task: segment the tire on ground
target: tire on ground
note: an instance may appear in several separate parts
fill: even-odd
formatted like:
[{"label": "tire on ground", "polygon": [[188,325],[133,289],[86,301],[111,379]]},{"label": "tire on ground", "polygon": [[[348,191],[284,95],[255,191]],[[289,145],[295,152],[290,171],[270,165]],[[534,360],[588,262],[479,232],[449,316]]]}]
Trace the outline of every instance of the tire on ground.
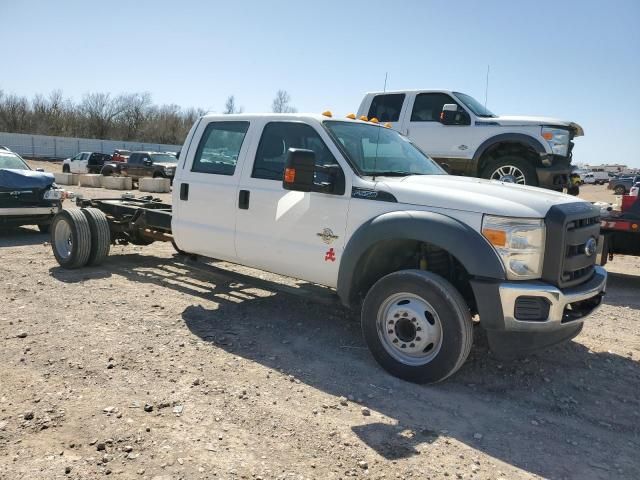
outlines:
[{"label": "tire on ground", "polygon": [[536,170],[534,166],[530,162],[523,158],[515,155],[504,155],[489,161],[484,167],[480,175],[482,178],[491,179],[494,174],[502,167],[509,166],[515,167],[523,173],[525,182],[524,184],[532,186],[538,186],[539,183]]},{"label": "tire on ground", "polygon": [[[51,243],[54,255],[59,264],[64,268],[69,269],[79,268],[85,266],[89,258],[91,247],[91,233],[89,223],[87,219],[80,209],[61,210],[54,218],[51,225]],[[65,250],[61,250],[65,245],[69,247]],[[64,233],[69,235],[61,235]]]},{"label": "tire on ground", "polygon": [[91,247],[87,263],[87,265],[100,265],[109,254],[111,242],[111,233],[106,215],[100,210],[93,208],[83,208],[82,211],[88,222],[91,234]]},{"label": "tire on ground", "polygon": [[62,170],[63,173],[70,173],[70,167],[67,165],[63,165]]},{"label": "tire on ground", "polygon": [[[468,306],[456,288],[444,278],[430,272],[418,270],[404,270],[389,274],[376,282],[366,295],[362,309],[361,324],[365,340],[376,361],[391,374],[407,381],[418,383],[433,383],[441,381],[453,374],[463,365],[469,354],[473,340],[472,322]],[[385,346],[378,330],[378,315],[383,315],[382,308],[384,303],[393,296],[400,293],[406,293],[418,297],[431,306],[439,318],[441,327],[441,346],[436,355],[422,365],[409,365],[398,360],[391,355]],[[396,305],[402,305],[402,300]],[[388,320],[382,319],[383,324]]]},{"label": "tire on ground", "polygon": [[619,185],[615,187],[614,192],[617,195],[623,195],[626,193],[626,189],[623,185]]}]

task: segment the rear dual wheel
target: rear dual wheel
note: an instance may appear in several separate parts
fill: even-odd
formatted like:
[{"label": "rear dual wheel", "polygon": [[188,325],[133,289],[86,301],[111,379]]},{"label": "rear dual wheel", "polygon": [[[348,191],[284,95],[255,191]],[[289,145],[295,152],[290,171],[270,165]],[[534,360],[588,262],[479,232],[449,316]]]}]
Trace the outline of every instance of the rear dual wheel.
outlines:
[{"label": "rear dual wheel", "polygon": [[99,265],[109,253],[111,240],[108,222],[103,212],[93,208],[74,209],[63,210],[54,217],[51,228],[51,244],[55,258],[63,268],[72,269],[80,268],[86,265]]},{"label": "rear dual wheel", "polygon": [[445,379],[457,371],[464,363],[469,354],[473,340],[472,323],[468,306],[458,291],[445,279],[433,273],[419,270],[406,270],[389,274],[378,281],[367,293],[362,310],[362,328],[365,340],[374,357],[383,368],[393,375],[408,381],[419,383],[435,383]]}]

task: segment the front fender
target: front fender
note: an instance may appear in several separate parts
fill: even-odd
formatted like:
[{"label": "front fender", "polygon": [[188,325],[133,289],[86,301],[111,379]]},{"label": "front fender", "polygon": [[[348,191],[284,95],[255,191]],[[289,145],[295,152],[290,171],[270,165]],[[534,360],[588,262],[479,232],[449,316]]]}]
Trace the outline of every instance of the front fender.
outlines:
[{"label": "front fender", "polygon": [[426,242],[445,250],[455,257],[472,277],[499,280],[505,280],[505,272],[501,261],[489,243],[477,232],[460,221],[439,213],[420,211],[398,211],[383,214],[368,221],[359,227],[351,237],[345,248],[339,270],[337,285],[337,292],[343,304],[350,305],[354,303],[357,290],[360,263],[369,249],[381,241],[394,240],[412,240]]}]

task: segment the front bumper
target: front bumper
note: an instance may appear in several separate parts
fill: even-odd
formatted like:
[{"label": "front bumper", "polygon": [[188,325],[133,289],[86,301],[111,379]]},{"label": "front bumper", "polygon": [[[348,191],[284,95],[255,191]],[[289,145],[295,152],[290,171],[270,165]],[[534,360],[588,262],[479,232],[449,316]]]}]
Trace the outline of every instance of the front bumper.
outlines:
[{"label": "front bumper", "polygon": [[[599,307],[606,290],[607,272],[603,267],[595,266],[595,272],[591,279],[583,284],[562,290],[544,282],[509,282],[500,284],[498,289],[505,331],[538,332],[561,329],[565,326],[581,322]],[[538,310],[542,315],[534,320],[523,318],[532,316],[531,310],[523,312],[517,310],[519,301],[528,305],[540,305],[544,307]]]},{"label": "front bumper", "polygon": [[571,168],[570,164],[565,157],[558,157],[554,155],[545,156],[552,165],[538,168],[536,170],[539,186],[545,188],[549,188],[559,190],[570,185],[570,178]]},{"label": "front bumper", "polygon": [[24,207],[0,208],[0,226],[12,226],[31,225],[48,223],[62,208],[61,204],[54,205],[48,206]]}]

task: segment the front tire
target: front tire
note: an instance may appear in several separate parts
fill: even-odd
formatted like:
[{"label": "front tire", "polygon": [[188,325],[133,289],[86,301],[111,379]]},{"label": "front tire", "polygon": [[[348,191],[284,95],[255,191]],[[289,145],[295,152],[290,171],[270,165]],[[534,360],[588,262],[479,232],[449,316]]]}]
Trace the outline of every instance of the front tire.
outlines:
[{"label": "front tire", "polygon": [[405,270],[392,273],[378,280],[368,292],[363,305],[361,322],[364,338],[375,359],[383,368],[396,377],[415,383],[433,383],[441,381],[453,374],[462,366],[469,354],[473,340],[472,323],[468,306],[458,291],[445,279],[430,272],[419,270]]},{"label": "front tire", "polygon": [[54,218],[51,227],[51,243],[54,255],[59,264],[64,268],[69,269],[74,269],[82,267],[87,264],[91,249],[91,233],[89,224],[87,219],[80,209],[61,210]]},{"label": "front tire", "polygon": [[620,185],[615,187],[614,192],[617,195],[624,195],[626,192],[626,188],[622,185]]},{"label": "front tire", "polygon": [[70,169],[69,165],[63,165],[62,170],[63,173],[70,173]]},{"label": "front tire", "polygon": [[509,183],[514,183],[524,185],[537,186],[539,184],[536,171],[533,165],[523,158],[511,155],[505,155],[489,161],[480,174],[482,178],[497,180]]}]

